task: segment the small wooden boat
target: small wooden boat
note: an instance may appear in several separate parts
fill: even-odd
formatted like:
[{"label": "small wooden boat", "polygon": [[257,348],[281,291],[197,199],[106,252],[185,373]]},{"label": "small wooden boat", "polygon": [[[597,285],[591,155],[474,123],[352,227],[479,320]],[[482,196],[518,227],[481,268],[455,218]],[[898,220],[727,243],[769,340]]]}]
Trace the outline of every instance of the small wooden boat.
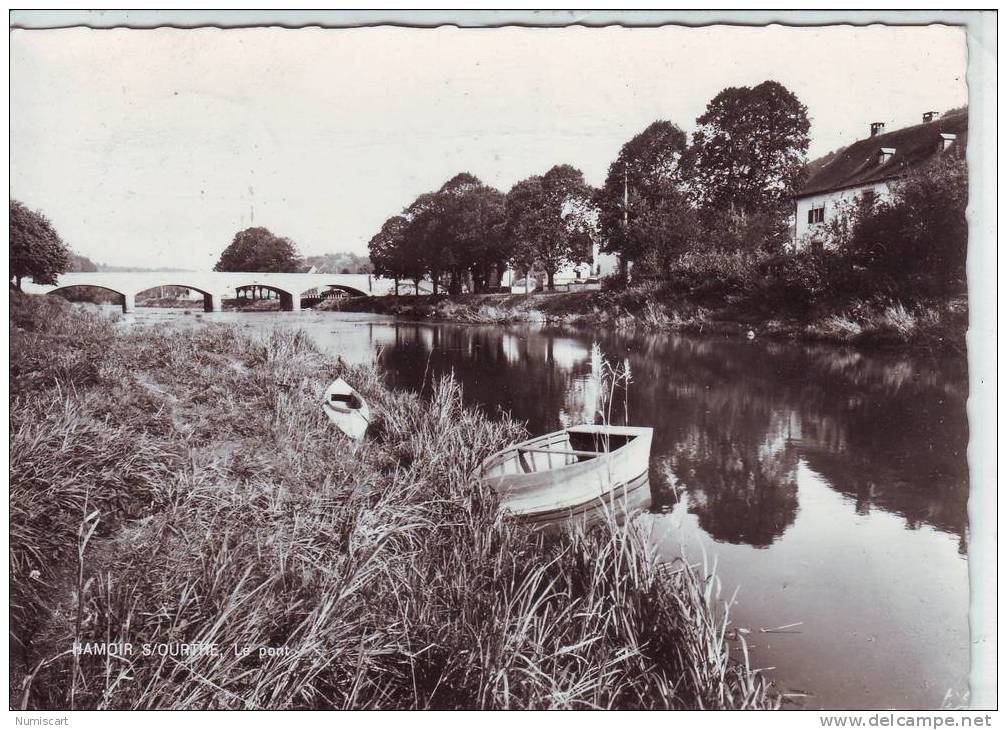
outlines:
[{"label": "small wooden boat", "polygon": [[595,425],[579,425],[513,445],[488,458],[479,469],[480,476],[500,497],[501,509],[513,515],[538,521],[556,519],[590,510],[621,495],[633,492],[648,483],[649,459],[653,428]]},{"label": "small wooden boat", "polygon": [[368,405],[359,394],[345,381],[341,378],[337,378],[325,391],[323,409],[328,417],[349,437],[358,440],[362,440],[370,421],[370,413]]}]

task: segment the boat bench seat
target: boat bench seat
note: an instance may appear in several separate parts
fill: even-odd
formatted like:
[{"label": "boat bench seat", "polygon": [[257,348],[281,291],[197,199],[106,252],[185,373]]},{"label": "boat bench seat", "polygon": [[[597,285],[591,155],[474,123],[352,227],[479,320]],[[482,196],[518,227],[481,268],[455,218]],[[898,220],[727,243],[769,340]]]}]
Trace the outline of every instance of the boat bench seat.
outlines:
[{"label": "boat bench seat", "polygon": [[578,457],[578,461],[594,458],[608,452],[581,450],[535,447],[518,447],[517,450],[518,459],[521,469],[524,473],[533,473],[539,470],[534,468],[534,464],[529,462],[525,455],[529,453],[538,453],[550,455],[554,454],[564,456],[573,456]]},{"label": "boat bench seat", "polygon": [[609,452],[599,451],[578,450],[568,449],[553,449],[537,447],[519,447],[518,452],[524,452],[569,455],[593,457]]}]

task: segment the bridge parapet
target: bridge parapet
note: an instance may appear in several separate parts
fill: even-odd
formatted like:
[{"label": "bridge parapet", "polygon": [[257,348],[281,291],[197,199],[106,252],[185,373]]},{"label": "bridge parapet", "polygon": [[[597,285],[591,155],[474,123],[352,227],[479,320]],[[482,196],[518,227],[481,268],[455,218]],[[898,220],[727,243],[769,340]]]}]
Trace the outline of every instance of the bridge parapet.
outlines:
[{"label": "bridge parapet", "polygon": [[123,312],[132,311],[137,293],[163,286],[177,286],[196,290],[203,294],[206,311],[220,311],[222,298],[236,296],[238,288],[258,286],[279,292],[282,306],[289,311],[299,311],[301,294],[313,289],[323,290],[337,288],[357,295],[386,296],[394,293],[394,281],[365,274],[314,274],[247,272],[72,272],[59,275],[56,285],[40,285],[28,279],[22,283],[23,290],[29,293],[44,294],[75,286],[87,286],[104,288],[123,296]]}]

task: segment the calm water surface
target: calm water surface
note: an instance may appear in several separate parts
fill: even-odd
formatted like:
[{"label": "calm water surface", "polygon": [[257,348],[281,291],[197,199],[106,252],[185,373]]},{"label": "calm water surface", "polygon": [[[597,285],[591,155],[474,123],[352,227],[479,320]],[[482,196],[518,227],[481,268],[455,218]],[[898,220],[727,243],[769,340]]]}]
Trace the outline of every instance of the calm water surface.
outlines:
[{"label": "calm water surface", "polygon": [[[770,677],[801,706],[816,708],[934,708],[946,699],[959,702],[967,686],[968,647],[966,363],[860,352],[832,347],[662,335],[624,336],[609,332],[571,333],[538,328],[403,323],[372,315],[301,313],[221,313],[199,321],[233,321],[257,330],[290,325],[306,329],[323,348],[352,362],[380,362],[393,386],[417,390],[434,376],[450,372],[463,384],[466,398],[490,414],[507,410],[537,434],[596,418],[599,358],[629,363],[633,381],[617,397],[612,421],[654,426],[650,511],[641,516],[662,556],[715,561],[724,599],[738,591],[731,609],[732,627],[746,630],[755,666],[771,668]],[[178,310],[140,310],[134,321],[179,320]]]}]

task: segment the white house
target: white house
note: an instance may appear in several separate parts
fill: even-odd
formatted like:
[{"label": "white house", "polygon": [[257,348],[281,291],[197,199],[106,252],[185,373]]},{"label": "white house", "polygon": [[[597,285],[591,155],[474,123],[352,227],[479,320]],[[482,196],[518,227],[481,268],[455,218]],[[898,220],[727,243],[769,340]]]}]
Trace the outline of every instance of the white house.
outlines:
[{"label": "white house", "polygon": [[[574,282],[594,277],[603,277],[614,273],[618,267],[618,257],[613,254],[601,253],[599,244],[594,242],[592,254],[593,263],[582,263],[575,265],[566,265],[556,272],[554,279],[555,285],[565,285]],[[511,287],[519,280],[523,281],[513,269],[508,269],[501,275],[501,287]]]},{"label": "white house", "polygon": [[964,109],[938,119],[935,112],[925,112],[921,124],[886,133],[884,122],[872,122],[869,137],[811,163],[811,175],[801,190],[794,196],[795,208],[794,245],[799,249],[810,244],[819,228],[838,214],[843,205],[865,195],[883,200],[891,194],[890,184],[907,173],[928,163],[954,146],[964,147],[967,138],[968,110]]}]

